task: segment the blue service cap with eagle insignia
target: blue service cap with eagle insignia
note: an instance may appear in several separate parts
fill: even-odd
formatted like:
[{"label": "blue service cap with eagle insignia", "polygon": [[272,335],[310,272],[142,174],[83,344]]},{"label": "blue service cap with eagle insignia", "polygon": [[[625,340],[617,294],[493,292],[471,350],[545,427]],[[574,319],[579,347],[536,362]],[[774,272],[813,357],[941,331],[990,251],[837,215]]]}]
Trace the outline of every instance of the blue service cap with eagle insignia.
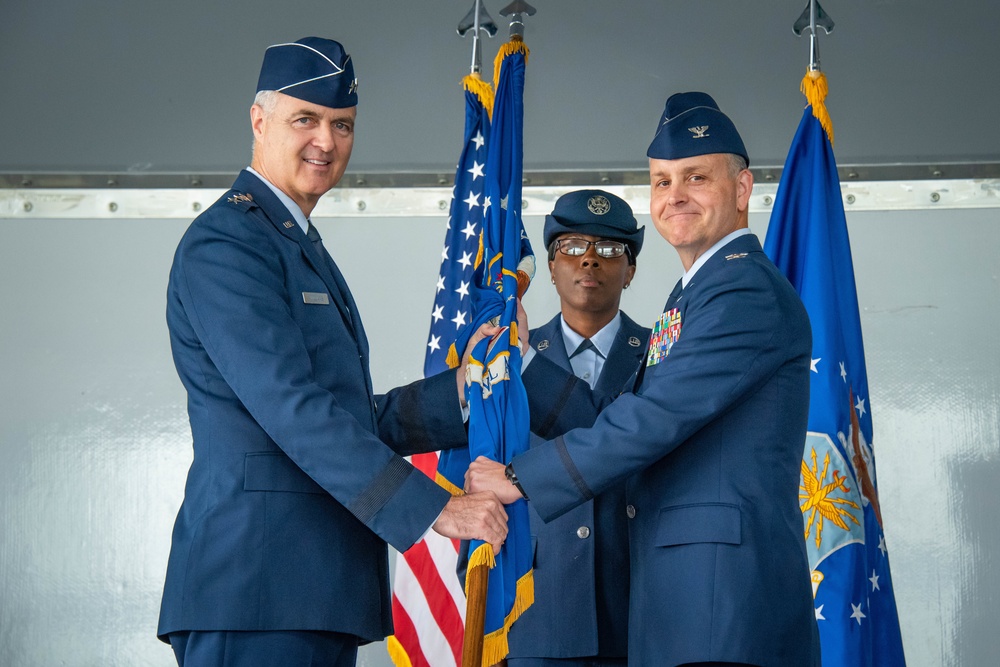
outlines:
[{"label": "blue service cap with eagle insignia", "polygon": [[546,248],[550,247],[552,242],[558,235],[573,232],[624,242],[628,245],[633,258],[637,256],[642,246],[645,228],[637,228],[638,224],[632,210],[627,202],[612,193],[596,189],[586,189],[566,193],[557,200],[552,213],[546,216],[543,231],[543,240]]},{"label": "blue service cap with eagle insignia", "polygon": [[256,91],[273,90],[309,102],[331,108],[350,108],[358,105],[357,85],[351,57],[337,41],[316,37],[305,37],[295,42],[272,45],[265,52]]},{"label": "blue service cap with eagle insignia", "polygon": [[670,160],[715,153],[730,153],[743,157],[749,166],[749,158],[744,144],[733,122],[723,113],[710,95],[699,91],[673,94],[667,101],[655,135],[647,151],[649,158]]}]

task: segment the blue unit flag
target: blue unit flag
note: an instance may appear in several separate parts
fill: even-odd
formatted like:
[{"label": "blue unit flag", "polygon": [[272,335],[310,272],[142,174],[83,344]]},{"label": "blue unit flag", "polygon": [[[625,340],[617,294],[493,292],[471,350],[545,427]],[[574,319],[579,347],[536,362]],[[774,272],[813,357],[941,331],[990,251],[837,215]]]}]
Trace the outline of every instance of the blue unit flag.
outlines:
[{"label": "blue unit flag", "polygon": [[[473,316],[469,333],[488,321],[502,326],[504,332],[492,340],[482,340],[473,350],[467,378],[467,395],[469,406],[469,454],[472,459],[482,456],[505,463],[528,449],[529,420],[526,391],[521,380],[521,360],[516,319],[520,280],[524,288],[534,273],[534,258],[521,221],[524,72],[528,51],[521,40],[514,39],[499,50],[492,128],[486,168],[485,219],[473,283]],[[527,502],[520,499],[507,507],[509,533],[500,553],[494,557],[490,544],[471,541],[468,569],[484,563],[490,565],[484,632],[483,665],[495,665],[508,654],[507,633],[512,623],[533,601],[532,559]],[[461,340],[456,349],[466,347]]]},{"label": "blue unit flag", "polygon": [[813,333],[813,346],[809,422],[801,470],[800,498],[813,583],[815,610],[821,641],[823,667],[897,667],[905,664],[877,488],[869,394],[855,280],[845,213],[832,146],[832,128],[824,104],[826,80],[820,72],[809,72],[802,84],[809,101],[787,156],[763,249],[798,291],[809,314]]}]

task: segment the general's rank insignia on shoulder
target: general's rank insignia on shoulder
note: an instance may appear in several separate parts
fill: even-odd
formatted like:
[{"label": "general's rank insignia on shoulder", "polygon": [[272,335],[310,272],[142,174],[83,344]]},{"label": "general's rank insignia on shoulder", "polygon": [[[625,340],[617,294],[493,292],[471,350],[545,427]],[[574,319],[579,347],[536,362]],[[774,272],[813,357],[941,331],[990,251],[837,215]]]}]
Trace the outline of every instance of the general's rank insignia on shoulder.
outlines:
[{"label": "general's rank insignia on shoulder", "polygon": [[678,308],[673,308],[664,312],[654,324],[652,330],[646,366],[652,366],[662,361],[667,357],[672,346],[679,338],[682,325],[680,312]]},{"label": "general's rank insignia on shoulder", "polygon": [[247,193],[236,193],[235,195],[228,198],[227,201],[234,204],[249,203],[253,203],[253,198],[251,194]]}]

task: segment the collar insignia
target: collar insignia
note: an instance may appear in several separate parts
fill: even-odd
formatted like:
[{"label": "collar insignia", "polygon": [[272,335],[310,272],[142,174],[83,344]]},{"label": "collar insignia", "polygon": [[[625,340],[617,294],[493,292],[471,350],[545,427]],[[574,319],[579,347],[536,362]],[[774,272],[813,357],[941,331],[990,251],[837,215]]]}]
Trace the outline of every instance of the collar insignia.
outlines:
[{"label": "collar insignia", "polygon": [[547,340],[542,340],[537,344],[536,349],[540,351],[542,351],[548,348],[549,346],[549,341]]},{"label": "collar insignia", "polygon": [[628,343],[631,347],[635,347],[636,348],[640,346],[641,342],[639,338],[633,336],[629,338]]},{"label": "collar insignia", "polygon": [[294,227],[294,223],[291,221],[284,221],[283,226],[287,229],[289,229]]}]

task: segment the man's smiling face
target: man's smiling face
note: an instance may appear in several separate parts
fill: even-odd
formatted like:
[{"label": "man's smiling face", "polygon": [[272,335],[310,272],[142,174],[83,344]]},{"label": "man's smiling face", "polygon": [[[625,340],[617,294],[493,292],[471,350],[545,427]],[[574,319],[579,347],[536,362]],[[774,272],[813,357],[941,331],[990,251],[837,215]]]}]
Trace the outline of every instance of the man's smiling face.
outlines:
[{"label": "man's smiling face", "polygon": [[314,104],[277,92],[277,99],[273,109],[268,112],[258,105],[251,107],[251,119],[255,140],[253,168],[279,189],[293,199],[308,217],[321,196],[335,186],[344,174],[353,148],[356,107],[337,109]]}]

